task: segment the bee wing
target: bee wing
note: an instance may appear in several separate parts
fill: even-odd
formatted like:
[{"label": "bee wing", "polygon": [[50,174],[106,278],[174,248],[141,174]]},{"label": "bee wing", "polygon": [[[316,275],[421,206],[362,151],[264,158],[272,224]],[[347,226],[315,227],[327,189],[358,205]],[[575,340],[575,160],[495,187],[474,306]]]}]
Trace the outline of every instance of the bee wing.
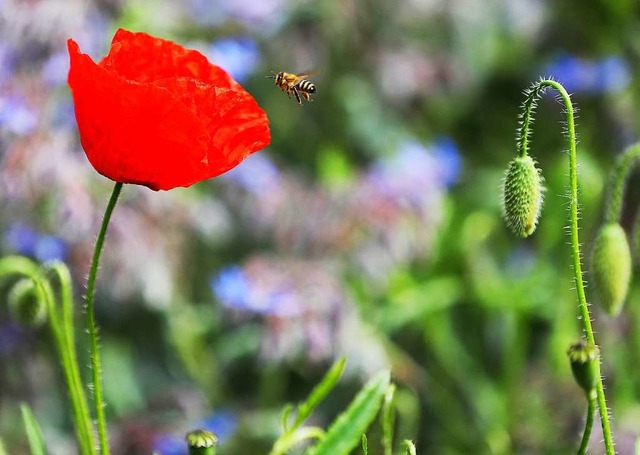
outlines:
[{"label": "bee wing", "polygon": [[297,77],[300,79],[306,79],[318,73],[318,69],[316,68],[312,68],[297,74]]}]

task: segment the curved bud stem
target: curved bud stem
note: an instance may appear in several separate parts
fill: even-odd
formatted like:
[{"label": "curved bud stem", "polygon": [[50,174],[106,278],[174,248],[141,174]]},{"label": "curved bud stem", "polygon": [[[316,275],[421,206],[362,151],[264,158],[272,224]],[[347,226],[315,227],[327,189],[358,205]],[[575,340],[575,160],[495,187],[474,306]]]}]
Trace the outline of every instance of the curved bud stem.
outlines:
[{"label": "curved bud stem", "polygon": [[585,455],[587,451],[592,429],[595,411],[596,399],[596,394],[592,391],[588,392],[586,397],[588,402],[587,411],[586,421],[584,430],[580,446],[578,450],[578,455]]},{"label": "curved bud stem", "polygon": [[623,199],[626,187],[627,181],[634,166],[640,163],[640,143],[636,143],[625,150],[623,154],[618,157],[615,169],[612,176],[610,198],[607,207],[605,219],[605,223],[612,223],[619,222],[621,216]]},{"label": "curved bud stem", "polygon": [[[570,180],[570,231],[575,285],[580,311],[580,317],[587,340],[592,344],[596,345],[587,302],[582,274],[581,257],[578,229],[578,193],[577,170],[577,144],[576,140],[574,108],[569,95],[563,86],[554,80],[543,79],[533,84],[526,93],[527,97],[523,106],[524,110],[520,127],[518,131],[518,146],[519,156],[526,156],[528,152],[528,141],[535,107],[537,101],[547,88],[551,88],[557,91],[559,95],[559,100],[565,107],[567,134],[569,146],[570,168],[569,172]],[[597,368],[597,381],[596,388],[598,404],[606,451],[606,455],[614,455],[614,448],[599,362]]]}]

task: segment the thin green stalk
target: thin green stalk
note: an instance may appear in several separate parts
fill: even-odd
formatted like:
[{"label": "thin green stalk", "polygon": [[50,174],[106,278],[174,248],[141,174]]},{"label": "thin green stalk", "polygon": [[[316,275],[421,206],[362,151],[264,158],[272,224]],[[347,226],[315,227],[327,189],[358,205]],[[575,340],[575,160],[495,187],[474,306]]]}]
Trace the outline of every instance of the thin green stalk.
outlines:
[{"label": "thin green stalk", "polygon": [[[531,112],[535,106],[536,99],[540,96],[547,87],[555,89],[560,95],[561,100],[565,107],[567,122],[567,136],[569,144],[570,168],[570,230],[575,286],[577,294],[583,328],[589,342],[596,344],[585,294],[584,284],[582,274],[580,247],[578,231],[578,192],[577,169],[577,148],[575,128],[574,108],[569,95],[561,84],[552,80],[545,79],[535,83],[528,93],[528,97],[526,101],[522,127],[519,133],[520,153],[523,157],[527,152],[529,129]],[[606,451],[606,455],[614,455],[614,445],[612,437],[603,385],[602,376],[599,363],[597,367],[598,378],[596,388],[598,404]]]},{"label": "thin green stalk", "polygon": [[90,339],[91,364],[93,387],[93,398],[96,416],[100,450],[103,455],[109,455],[109,450],[103,396],[97,329],[95,321],[94,298],[95,281],[96,279],[99,261],[110,219],[123,185],[122,183],[117,182],[114,187],[113,191],[107,206],[101,228],[97,238],[87,283],[86,306],[86,321]]},{"label": "thin green stalk", "polygon": [[634,165],[640,163],[640,143],[636,143],[630,147],[618,158],[611,182],[612,189],[610,198],[606,213],[605,222],[611,223],[619,222],[622,210],[622,203],[625,191],[626,184],[630,173]]},{"label": "thin green stalk", "polygon": [[588,404],[586,420],[584,431],[580,446],[578,450],[578,455],[585,455],[587,452],[588,445],[590,438],[593,425],[594,415],[595,414],[596,396],[592,391],[587,394],[587,398]]}]

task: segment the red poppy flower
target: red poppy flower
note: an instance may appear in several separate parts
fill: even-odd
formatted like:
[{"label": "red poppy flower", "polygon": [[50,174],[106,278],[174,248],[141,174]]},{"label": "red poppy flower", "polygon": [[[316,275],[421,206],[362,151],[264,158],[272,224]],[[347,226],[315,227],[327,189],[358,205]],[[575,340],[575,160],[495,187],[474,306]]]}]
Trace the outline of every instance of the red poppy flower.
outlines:
[{"label": "red poppy flower", "polygon": [[77,43],[69,38],[70,69],[68,82],[72,91],[81,142],[89,161],[99,173],[117,182],[140,184],[155,190],[166,190],[180,186],[189,186],[197,182],[220,175],[234,167],[250,154],[267,146],[271,140],[266,114],[252,97],[222,69],[212,64],[200,53],[143,33],[134,33],[120,29],[115,33],[109,53],[97,64],[87,55],[81,53]]}]

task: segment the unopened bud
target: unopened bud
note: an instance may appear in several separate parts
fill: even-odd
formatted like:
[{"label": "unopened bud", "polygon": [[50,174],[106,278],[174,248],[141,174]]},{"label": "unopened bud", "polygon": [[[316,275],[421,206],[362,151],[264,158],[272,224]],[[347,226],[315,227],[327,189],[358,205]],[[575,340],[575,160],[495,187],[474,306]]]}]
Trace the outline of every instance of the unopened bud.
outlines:
[{"label": "unopened bud", "polygon": [[597,298],[602,307],[609,315],[614,316],[620,313],[627,295],[632,272],[632,264],[630,248],[626,235],[622,227],[617,223],[608,223],[601,228],[595,240],[591,262],[591,276]]},{"label": "unopened bud", "polygon": [[532,158],[528,155],[523,157],[517,157],[509,163],[503,183],[503,213],[507,224],[512,231],[520,237],[527,237],[535,231],[541,211],[544,189],[540,172]]},{"label": "unopened bud", "polygon": [[599,353],[598,349],[594,344],[590,343],[585,340],[582,340],[577,343],[571,345],[568,351],[571,367],[574,377],[579,386],[588,394],[595,388],[598,377],[597,363],[599,360]]},{"label": "unopened bud", "polygon": [[13,319],[20,324],[27,326],[31,326],[36,327],[41,325],[46,319],[46,309],[45,304],[38,296],[34,282],[30,279],[22,279],[15,284],[10,291],[8,297],[8,304],[10,313]]},{"label": "unopened bud", "polygon": [[215,455],[218,439],[216,435],[210,431],[202,429],[197,429],[186,434],[185,439],[188,445],[190,455]]}]

